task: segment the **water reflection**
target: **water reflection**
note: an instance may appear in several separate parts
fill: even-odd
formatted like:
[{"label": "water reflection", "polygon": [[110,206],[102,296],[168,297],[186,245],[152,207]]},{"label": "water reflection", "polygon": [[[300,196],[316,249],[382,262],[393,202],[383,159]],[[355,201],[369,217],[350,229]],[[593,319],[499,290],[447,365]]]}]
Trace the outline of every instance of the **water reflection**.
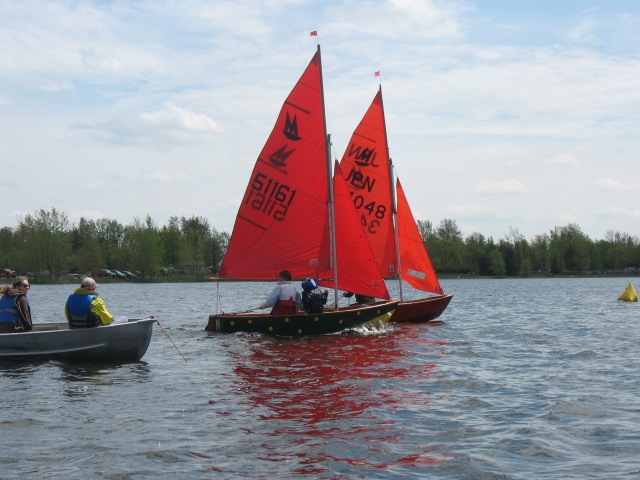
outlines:
[{"label": "water reflection", "polygon": [[57,364],[60,373],[57,380],[61,381],[64,386],[64,395],[70,397],[85,397],[94,393],[95,389],[94,387],[143,383],[150,381],[150,370],[147,364],[141,362],[133,364],[113,365],[79,365],[71,363],[61,362],[51,362]]},{"label": "water reflection", "polygon": [[26,363],[4,360],[0,360],[0,376],[3,377],[18,379],[24,379],[26,374],[31,374],[36,373],[44,362],[34,362]]},{"label": "water reflection", "polygon": [[[387,445],[406,441],[397,427],[398,411],[426,411],[429,407],[429,392],[424,387],[428,378],[436,372],[438,363],[444,354],[446,342],[428,339],[428,326],[409,324],[384,333],[365,335],[359,334],[310,337],[294,340],[263,337],[246,337],[244,351],[231,351],[238,390],[243,393],[256,411],[267,436],[280,437],[291,445],[285,449],[302,450],[285,454],[281,444],[262,445],[270,461],[291,461],[293,455],[300,467],[295,473],[320,473],[326,470],[317,467],[320,462],[364,462],[375,468],[386,468],[395,462],[416,464],[434,461],[424,450],[395,460],[377,449],[381,442]],[[334,445],[342,444],[357,445],[365,450],[361,458],[344,458]]]}]

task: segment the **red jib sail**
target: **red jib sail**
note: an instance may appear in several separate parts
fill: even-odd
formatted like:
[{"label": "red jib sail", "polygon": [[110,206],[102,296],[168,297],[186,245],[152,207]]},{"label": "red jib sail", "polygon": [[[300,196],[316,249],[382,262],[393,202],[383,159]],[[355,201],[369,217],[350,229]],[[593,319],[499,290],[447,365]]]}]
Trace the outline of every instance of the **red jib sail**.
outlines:
[{"label": "red jib sail", "polygon": [[318,272],[330,270],[329,214],[328,209],[328,171],[326,151],[326,137],[319,49],[284,103],[274,127],[257,160],[239,210],[228,247],[218,274],[221,278],[274,280],[281,270],[288,269],[295,278],[317,276]]},{"label": "red jib sail", "polygon": [[393,209],[392,184],[390,180],[390,169],[386,134],[381,92],[379,91],[368,110],[353,134],[341,161],[341,165],[361,223],[365,230],[383,276],[395,275],[397,271],[397,254],[395,248],[395,232],[393,222]]},{"label": "red jib sail", "polygon": [[[358,215],[355,209],[340,166],[336,161],[333,180],[334,191],[336,243],[338,272],[338,283],[340,289],[372,297],[388,299],[390,296],[377,264],[366,234],[358,220]],[[332,286],[327,282],[321,282],[325,286]]]},{"label": "red jib sail", "polygon": [[402,279],[417,289],[438,294],[444,293],[439,283],[438,279],[427,252],[399,180],[397,178],[396,183],[397,205],[397,218],[402,274]]},{"label": "red jib sail", "polygon": [[[353,201],[368,237],[383,276],[394,275],[398,273],[395,233],[393,218],[393,186],[391,164],[389,157],[382,94],[380,89],[352,136],[341,163]],[[415,288],[425,291],[439,294],[443,293],[405,196],[401,190],[398,182],[396,219],[399,237],[398,244],[402,278]]]}]

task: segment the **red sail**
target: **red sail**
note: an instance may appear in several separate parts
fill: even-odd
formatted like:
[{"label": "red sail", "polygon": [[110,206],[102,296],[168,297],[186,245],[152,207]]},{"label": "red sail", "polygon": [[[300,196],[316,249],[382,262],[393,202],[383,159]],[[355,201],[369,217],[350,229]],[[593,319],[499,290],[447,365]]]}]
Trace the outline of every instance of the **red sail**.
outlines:
[{"label": "red sail", "polygon": [[[393,183],[387,142],[385,118],[381,90],[379,90],[354,133],[340,165],[346,173],[347,184],[381,271],[385,276],[398,274],[395,230],[393,219]],[[397,181],[397,205],[396,220],[399,237],[397,242],[403,279],[416,289],[439,294],[443,293],[405,196]]]},{"label": "red sail", "polygon": [[294,277],[317,277],[319,272],[330,270],[330,254],[328,196],[328,182],[325,122],[323,105],[320,54],[319,49],[283,105],[275,125],[257,160],[239,210],[227,251],[219,271],[221,278],[274,280],[280,270],[288,269]]},{"label": "red sail", "polygon": [[[358,220],[358,215],[355,209],[340,166],[336,161],[333,182],[334,190],[336,242],[338,273],[338,285],[340,289],[368,296],[387,299],[390,297],[365,232]],[[326,286],[331,286],[330,282],[321,282]]]},{"label": "red sail", "polygon": [[393,200],[385,122],[381,91],[379,91],[353,134],[341,161],[343,171],[361,222],[366,232],[383,276],[395,275],[397,271],[397,255],[395,247],[395,232],[393,222]]},{"label": "red sail", "polygon": [[420,234],[399,180],[396,181],[398,234],[399,238],[402,273],[402,279],[417,289],[443,295],[442,290]]}]

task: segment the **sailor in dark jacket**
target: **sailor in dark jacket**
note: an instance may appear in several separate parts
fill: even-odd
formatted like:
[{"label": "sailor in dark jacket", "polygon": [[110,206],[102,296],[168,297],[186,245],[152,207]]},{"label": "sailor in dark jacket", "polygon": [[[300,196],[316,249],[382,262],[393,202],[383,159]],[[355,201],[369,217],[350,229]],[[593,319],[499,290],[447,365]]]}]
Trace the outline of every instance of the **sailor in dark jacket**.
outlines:
[{"label": "sailor in dark jacket", "polygon": [[9,333],[33,330],[30,307],[27,296],[30,286],[28,279],[24,277],[17,277],[11,286],[5,286],[0,289],[0,333]]},{"label": "sailor in dark jacket", "polygon": [[[375,302],[375,298],[373,297],[368,296],[356,293],[355,294],[356,304],[366,304]],[[354,292],[345,292],[341,295],[346,298],[350,298],[354,296]]]},{"label": "sailor in dark jacket", "polygon": [[301,285],[303,290],[302,295],[302,304],[306,313],[323,313],[323,305],[326,304],[328,296],[328,290],[321,291],[317,286],[313,279],[307,278]]}]

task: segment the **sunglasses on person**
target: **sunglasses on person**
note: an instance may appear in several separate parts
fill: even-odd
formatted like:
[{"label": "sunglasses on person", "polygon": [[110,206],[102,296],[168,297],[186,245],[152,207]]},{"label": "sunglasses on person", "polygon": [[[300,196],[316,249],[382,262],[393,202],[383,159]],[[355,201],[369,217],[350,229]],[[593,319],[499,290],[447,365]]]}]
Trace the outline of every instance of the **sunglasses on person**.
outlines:
[{"label": "sunglasses on person", "polygon": [[30,289],[31,286],[28,284],[22,284],[19,286],[26,288],[26,289]]}]

